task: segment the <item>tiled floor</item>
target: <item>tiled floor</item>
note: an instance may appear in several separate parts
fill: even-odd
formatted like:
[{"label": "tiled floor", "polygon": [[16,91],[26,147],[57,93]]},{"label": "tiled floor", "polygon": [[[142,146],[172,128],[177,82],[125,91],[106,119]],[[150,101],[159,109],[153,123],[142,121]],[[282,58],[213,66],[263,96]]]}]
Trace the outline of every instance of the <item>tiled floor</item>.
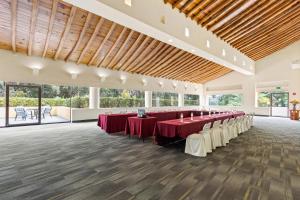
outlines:
[{"label": "tiled floor", "polygon": [[183,145],[171,146],[167,148],[154,145],[149,139],[144,143],[136,139],[130,139],[124,136],[114,136],[108,135],[99,130],[95,123],[67,124],[60,124],[0,129],[0,200],[13,199],[66,199],[70,200],[109,199],[172,199],[230,199],[300,199],[300,123],[281,118],[271,118],[255,117],[255,127],[230,142],[229,146],[220,148],[205,158],[199,158],[190,156],[183,153]]}]

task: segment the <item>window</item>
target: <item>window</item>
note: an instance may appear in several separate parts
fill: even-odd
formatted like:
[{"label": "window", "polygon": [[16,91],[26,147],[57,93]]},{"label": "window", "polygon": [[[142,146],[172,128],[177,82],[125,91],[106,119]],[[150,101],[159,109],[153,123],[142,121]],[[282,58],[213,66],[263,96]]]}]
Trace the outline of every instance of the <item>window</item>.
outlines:
[{"label": "window", "polygon": [[101,88],[100,91],[100,107],[103,108],[125,107],[143,107],[145,106],[144,97],[144,93],[143,91],[133,90],[113,89]]},{"label": "window", "polygon": [[258,92],[257,97],[257,106],[260,107],[270,107],[270,93],[268,92]]},{"label": "window", "polygon": [[178,106],[178,94],[174,93],[160,92],[153,92],[152,95],[152,106],[155,107],[172,106]]},{"label": "window", "polygon": [[72,87],[71,103],[71,107],[74,108],[88,108],[89,106],[89,88],[87,87],[79,87],[76,86]]},{"label": "window", "polygon": [[240,94],[214,94],[216,95],[210,95],[208,98],[210,107],[211,106],[241,106],[242,104],[242,95]]},{"label": "window", "polygon": [[185,94],[184,97],[184,105],[187,106],[196,106],[200,105],[199,96],[200,95],[193,95]]}]

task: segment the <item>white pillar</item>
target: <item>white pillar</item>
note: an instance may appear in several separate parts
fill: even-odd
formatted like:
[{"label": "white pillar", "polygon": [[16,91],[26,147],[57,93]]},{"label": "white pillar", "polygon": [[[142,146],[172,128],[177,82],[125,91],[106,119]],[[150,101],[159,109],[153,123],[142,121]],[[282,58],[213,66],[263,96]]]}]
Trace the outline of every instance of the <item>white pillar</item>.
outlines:
[{"label": "white pillar", "polygon": [[89,89],[89,108],[91,109],[95,109],[99,108],[100,104],[100,98],[99,93],[100,89],[99,88],[91,87]]},{"label": "white pillar", "polygon": [[184,105],[184,94],[182,93],[178,93],[178,107],[183,107]]},{"label": "white pillar", "polygon": [[145,91],[145,107],[147,108],[151,108],[152,106],[152,91]]}]

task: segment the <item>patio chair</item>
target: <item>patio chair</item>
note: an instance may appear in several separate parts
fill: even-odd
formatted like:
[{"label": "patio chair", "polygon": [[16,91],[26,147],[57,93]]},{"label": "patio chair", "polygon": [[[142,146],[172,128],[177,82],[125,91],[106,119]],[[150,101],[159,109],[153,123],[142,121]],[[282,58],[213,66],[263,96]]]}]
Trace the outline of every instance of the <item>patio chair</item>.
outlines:
[{"label": "patio chair", "polygon": [[27,116],[27,113],[24,107],[17,107],[14,109],[16,113],[15,120],[16,121],[19,116],[20,118],[21,116],[22,120],[26,120]]},{"label": "patio chair", "polygon": [[51,119],[52,117],[51,113],[52,107],[48,106],[44,106],[46,107],[42,107],[42,113],[41,111],[43,119],[45,119],[46,114],[47,115],[50,115]]}]

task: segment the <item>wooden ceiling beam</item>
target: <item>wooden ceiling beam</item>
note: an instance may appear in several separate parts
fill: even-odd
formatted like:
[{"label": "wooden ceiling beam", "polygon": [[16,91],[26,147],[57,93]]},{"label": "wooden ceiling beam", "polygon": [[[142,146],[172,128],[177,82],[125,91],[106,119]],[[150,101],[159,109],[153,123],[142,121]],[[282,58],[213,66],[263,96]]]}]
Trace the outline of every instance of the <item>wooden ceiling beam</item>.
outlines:
[{"label": "wooden ceiling beam", "polygon": [[176,76],[180,71],[184,70],[185,66],[187,66],[191,63],[193,63],[193,62],[198,60],[198,57],[192,54],[192,56],[182,62],[176,63],[178,64],[174,66],[176,70],[175,70],[171,72],[170,71],[167,77],[172,78],[173,80],[174,76]]},{"label": "wooden ceiling beam", "polygon": [[[269,37],[276,34],[276,30],[280,27],[284,27],[286,28],[290,21],[290,24],[294,24],[298,22],[300,14],[300,13],[295,12],[293,11],[299,9],[299,5],[297,8],[296,6],[290,10],[290,13],[285,14],[282,18],[274,20],[265,25],[259,29],[252,32],[248,34],[247,40],[242,39],[242,38],[234,42],[233,45],[242,50],[246,49],[251,46],[257,44],[258,44],[262,41],[266,40]],[[262,36],[258,38],[257,35],[262,35]],[[284,24],[283,26],[281,25]]]},{"label": "wooden ceiling beam", "polygon": [[221,14],[219,13],[226,12],[226,10],[237,0],[225,0],[227,1],[222,4],[220,3],[218,6],[208,13],[201,19],[197,21],[197,23],[203,25],[201,26],[205,26],[210,20],[215,18],[217,16]]},{"label": "wooden ceiling beam", "polygon": [[[132,37],[135,32],[136,31],[131,30],[127,37],[121,46],[118,50],[116,54],[113,58],[109,63],[107,66],[109,68],[113,69],[113,70],[115,69],[117,65],[116,65],[119,61],[121,58],[118,57],[125,52],[122,51],[124,51],[127,45],[129,45],[129,43]],[[112,67],[109,66],[112,65]],[[115,62],[116,61],[118,62]]]},{"label": "wooden ceiling beam", "polygon": [[31,17],[30,30],[29,34],[28,49],[28,56],[31,56],[32,54],[32,48],[35,32],[36,24],[37,20],[38,8],[38,0],[32,0],[32,10]]},{"label": "wooden ceiling beam", "polygon": [[73,52],[77,51],[78,48],[80,44],[84,37],[88,27],[89,27],[89,24],[93,15],[92,13],[88,12],[88,14],[85,21],[83,28],[80,33],[80,35],[74,47],[69,53],[65,60],[66,61],[68,61],[70,57],[73,53]]},{"label": "wooden ceiling beam", "polygon": [[125,53],[119,61],[115,64],[117,69],[120,70],[122,69],[123,65],[129,58],[137,48],[140,43],[144,37],[145,36],[141,33],[140,32],[138,37]]},{"label": "wooden ceiling beam", "polygon": [[109,57],[116,47],[121,41],[125,34],[128,30],[128,28],[124,27],[123,28],[120,34],[117,39],[111,47],[108,52],[104,57],[100,63],[99,63],[98,67],[101,67],[105,62],[108,57]]},{"label": "wooden ceiling beam", "polygon": [[[100,54],[103,49],[103,48],[105,44],[109,39],[112,35],[114,31],[117,24],[113,22],[109,30],[106,34],[104,38],[101,42],[101,43],[96,51],[93,56],[88,63],[89,66],[93,64],[96,60],[97,58]],[[100,57],[100,59],[97,63],[96,61],[95,67],[96,65],[97,67],[102,60]]]},{"label": "wooden ceiling beam", "polygon": [[90,47],[94,41],[94,40],[99,32],[99,30],[105,21],[105,19],[104,18],[100,18],[100,19],[97,24],[92,35],[89,40],[87,44],[82,51],[77,61],[77,64],[80,64],[82,59],[83,59],[83,57],[85,54],[90,48]]},{"label": "wooden ceiling beam", "polygon": [[138,55],[139,54],[140,54],[144,47],[144,49],[147,47],[145,47],[148,43],[151,38],[148,36],[147,35],[143,41],[134,52],[127,60],[122,66],[123,67],[119,70],[123,70],[130,71],[131,68],[127,66],[129,66],[133,61],[134,63],[134,61]]},{"label": "wooden ceiling beam", "polygon": [[169,70],[173,71],[173,70],[175,71],[176,70],[175,66],[182,61],[182,62],[186,60],[186,58],[188,58],[190,53],[187,52],[182,50],[182,54],[181,54],[178,52],[179,55],[175,55],[173,58],[169,59],[167,63],[165,63],[165,66],[156,72],[159,76],[160,73],[160,75],[164,75],[164,76],[168,74],[170,72]]},{"label": "wooden ceiling beam", "polygon": [[151,73],[155,68],[155,66],[165,60],[165,58],[169,55],[173,53],[176,48],[172,46],[168,46],[166,50],[164,51],[155,59],[150,63],[149,62],[148,69],[146,69],[142,72],[148,75],[152,74]]},{"label": "wooden ceiling beam", "polygon": [[273,1],[269,1],[269,2],[265,4],[261,7],[259,9],[255,9],[254,11],[250,13],[246,16],[244,17],[235,24],[234,24],[225,30],[221,31],[223,32],[218,35],[223,38],[227,36],[233,32],[237,32],[234,30],[238,29],[239,30],[242,28],[244,28],[248,26],[246,25],[253,21],[257,20],[262,14],[263,16],[265,10],[268,9],[272,9],[278,5],[277,3]]},{"label": "wooden ceiling beam", "polygon": [[142,74],[150,68],[151,68],[152,64],[165,52],[170,48],[170,46],[161,42],[164,45],[157,51],[155,51],[155,54],[145,61],[144,60],[141,64],[140,62],[140,66],[144,66],[139,68],[138,73],[141,73]]},{"label": "wooden ceiling beam", "polygon": [[198,21],[198,20],[203,18],[212,8],[212,7],[215,3],[217,4],[221,2],[223,0],[205,0],[203,6],[201,7],[199,12],[192,16],[189,16],[193,19],[191,20],[195,20]]},{"label": "wooden ceiling beam", "polygon": [[149,62],[157,56],[158,56],[159,53],[164,50],[167,46],[165,43],[158,41],[159,42],[157,46],[142,60],[137,63],[136,66],[135,72],[137,73],[141,73],[141,72]]},{"label": "wooden ceiling beam", "polygon": [[61,38],[57,49],[54,57],[54,61],[55,59],[56,61],[59,56],[65,40],[70,30],[72,23],[74,19],[77,8],[74,6],[72,6],[69,17],[64,30],[63,34]]},{"label": "wooden ceiling beam", "polygon": [[161,73],[164,74],[166,75],[164,76],[169,76],[172,72],[176,71],[181,68],[183,63],[188,61],[190,59],[194,57],[194,55],[190,53],[186,52],[185,53],[185,54],[180,57],[179,57],[171,63],[170,63],[169,67],[165,67],[167,68],[161,70]]},{"label": "wooden ceiling beam", "polygon": [[179,57],[181,57],[185,52],[185,51],[175,48],[174,51],[173,51],[163,59],[157,64],[152,68],[155,68],[151,71],[150,75],[154,75],[155,76],[159,75],[160,71],[164,69],[173,61]]},{"label": "wooden ceiling beam", "polygon": [[286,10],[281,7],[285,7],[290,8],[290,6],[294,5],[292,3],[289,7],[286,1],[284,4],[279,4],[272,6],[265,11],[264,14],[258,15],[256,19],[252,19],[248,20],[246,24],[241,26],[245,27],[241,29],[240,27],[239,27],[231,32],[225,36],[224,37],[225,40],[230,42],[241,37],[246,33],[252,32],[253,30],[258,29],[259,29],[260,26],[272,19],[278,16],[273,12],[280,14]]},{"label": "wooden ceiling beam", "polygon": [[[236,15],[231,14],[230,16],[234,15],[233,16],[233,17],[228,20],[220,26],[219,27],[220,22],[217,27],[218,28],[214,28],[213,33],[221,37],[221,33],[229,28],[231,28],[241,22],[245,18],[252,13],[253,13],[257,10],[261,9],[264,5],[266,1],[264,0],[257,0],[257,3],[250,4],[249,6],[244,8],[240,13],[236,13]],[[270,1],[269,2],[270,4]]]},{"label": "wooden ceiling beam", "polygon": [[181,8],[179,9],[180,13],[185,11],[185,9],[189,7],[194,1],[195,0],[187,0]]},{"label": "wooden ceiling beam", "polygon": [[57,9],[58,0],[53,0],[52,5],[51,14],[48,27],[46,39],[43,53],[42,57],[45,57],[48,49],[49,42],[53,27],[55,19],[55,17]]},{"label": "wooden ceiling beam", "polygon": [[143,51],[129,66],[130,66],[130,70],[133,72],[135,72],[138,68],[138,63],[140,63],[140,61],[147,58],[147,55],[150,55],[152,51],[156,50],[155,49],[155,45],[156,47],[160,42],[154,39],[151,42]]},{"label": "wooden ceiling beam", "polygon": [[268,16],[265,16],[265,19],[261,17],[256,21],[255,21],[249,25],[248,25],[247,29],[241,30],[237,36],[235,37],[232,35],[230,35],[227,39],[230,43],[235,41],[241,38],[249,33],[253,33],[256,29],[257,30],[265,24],[272,20],[276,18],[283,13],[293,8],[296,4],[297,3],[293,2],[290,4],[284,5],[282,9],[282,7],[279,7],[275,14],[271,10]]},{"label": "wooden ceiling beam", "polygon": [[12,49],[15,53],[16,51],[16,29],[17,13],[17,0],[11,0],[11,39]]}]

